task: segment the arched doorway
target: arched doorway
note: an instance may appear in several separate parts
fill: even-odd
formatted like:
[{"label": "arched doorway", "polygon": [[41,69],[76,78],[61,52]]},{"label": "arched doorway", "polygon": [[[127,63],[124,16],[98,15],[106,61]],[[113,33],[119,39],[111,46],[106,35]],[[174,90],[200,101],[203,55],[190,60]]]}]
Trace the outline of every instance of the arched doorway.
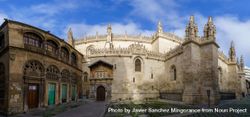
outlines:
[{"label": "arched doorway", "polygon": [[99,86],[97,89],[96,96],[96,100],[99,101],[105,101],[105,88],[103,86]]},{"label": "arched doorway", "polygon": [[[30,109],[39,107],[41,103],[43,100],[44,99],[40,98],[43,94],[43,90],[44,80],[43,75],[44,77],[44,68],[42,64],[38,61],[34,60],[30,60],[29,62],[28,60],[24,66],[24,72],[23,70],[24,78],[24,109]],[[29,108],[26,108],[27,107]]]}]

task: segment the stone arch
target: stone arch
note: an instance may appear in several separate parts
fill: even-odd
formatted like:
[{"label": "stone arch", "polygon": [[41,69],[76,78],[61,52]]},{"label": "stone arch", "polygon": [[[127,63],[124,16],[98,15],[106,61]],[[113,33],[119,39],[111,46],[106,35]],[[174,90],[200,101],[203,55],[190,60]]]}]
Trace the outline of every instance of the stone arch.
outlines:
[{"label": "stone arch", "polygon": [[139,56],[138,56],[134,58],[134,63],[133,61],[134,65],[134,68],[135,72],[142,72],[143,70],[143,64],[144,66],[143,62],[144,63],[142,58]]},{"label": "stone arch", "polygon": [[26,32],[24,33],[23,34],[23,38],[24,44],[31,45],[37,47],[43,48],[44,42],[45,39],[37,33],[31,32]]},{"label": "stone arch", "polygon": [[61,81],[65,82],[69,82],[70,80],[70,74],[69,70],[65,69],[63,69],[61,73]]},{"label": "stone arch", "polygon": [[60,43],[58,41],[51,39],[47,40],[46,41],[46,46],[45,47],[48,52],[52,52],[50,53],[53,54],[58,55],[59,53]]},{"label": "stone arch", "polygon": [[71,58],[71,64],[73,65],[77,65],[77,58],[78,60],[77,55],[75,52],[71,52],[71,56],[70,54]]},{"label": "stone arch", "polygon": [[62,45],[61,50],[60,54],[61,52],[61,57],[63,61],[68,62],[69,61],[70,53],[69,49],[65,46],[63,46]]},{"label": "stone arch", "polygon": [[44,35],[39,32],[38,32],[34,30],[27,30],[23,32],[23,36],[25,33],[32,33],[37,35],[44,41],[46,39]]},{"label": "stone arch", "polygon": [[105,86],[101,85],[99,85],[98,87],[97,85],[96,92],[96,100],[99,101],[105,101],[106,95],[106,90]]},{"label": "stone arch", "polygon": [[30,60],[26,62],[23,68],[23,70],[24,76],[33,77],[40,77],[44,75],[44,67],[41,62],[40,62],[36,60]]},{"label": "stone arch", "polygon": [[51,65],[47,67],[46,72],[46,79],[55,80],[59,80],[60,72],[57,66],[53,65]]},{"label": "stone arch", "polygon": [[44,77],[45,69],[41,62],[40,62],[36,60],[30,60],[26,62],[23,67],[23,71],[24,89],[23,87],[24,92],[23,95],[24,111],[27,111],[28,109],[35,108],[42,106],[44,103],[43,104],[44,97],[43,99],[45,83]]},{"label": "stone arch", "polygon": [[94,50],[94,45],[89,45],[86,49],[86,55],[90,55],[92,53],[90,53],[93,48]]}]

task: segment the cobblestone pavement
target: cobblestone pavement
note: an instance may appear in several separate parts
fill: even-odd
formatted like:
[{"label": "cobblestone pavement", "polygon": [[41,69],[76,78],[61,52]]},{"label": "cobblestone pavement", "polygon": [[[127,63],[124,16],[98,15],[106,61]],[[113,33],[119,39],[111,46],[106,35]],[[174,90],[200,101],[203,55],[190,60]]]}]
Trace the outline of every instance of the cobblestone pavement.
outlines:
[{"label": "cobblestone pavement", "polygon": [[[59,117],[101,117],[103,116],[105,112],[106,106],[109,103],[107,102],[89,101],[88,102],[83,104],[79,104],[79,106],[70,109],[66,109],[62,111],[64,112],[60,112],[55,115],[56,114],[44,114],[50,112],[47,112],[45,108],[41,108],[33,110],[25,114],[19,114],[9,117],[52,117],[50,116]],[[0,115],[0,117],[4,117],[6,116]],[[60,109],[59,110],[61,109],[57,107],[56,109]],[[72,106],[72,104],[69,105]],[[79,101],[78,103],[80,103]]]},{"label": "cobblestone pavement", "polygon": [[102,117],[105,112],[106,107],[105,106],[109,103],[105,102],[100,102],[97,101],[93,102],[83,105],[71,110],[61,113],[55,116],[56,117]]}]

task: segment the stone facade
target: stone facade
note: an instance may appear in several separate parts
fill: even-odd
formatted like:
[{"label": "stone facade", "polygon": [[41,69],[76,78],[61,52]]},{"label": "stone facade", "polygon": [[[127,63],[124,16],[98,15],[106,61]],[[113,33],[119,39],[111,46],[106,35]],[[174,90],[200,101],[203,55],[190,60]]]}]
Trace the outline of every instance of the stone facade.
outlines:
[{"label": "stone facade", "polygon": [[[74,42],[75,48],[85,55],[83,66],[83,72],[89,74],[95,72],[87,68],[92,64],[97,64],[98,61],[102,61],[113,66],[112,70],[113,76],[109,81],[105,81],[108,87],[107,92],[111,92],[111,99],[109,96],[106,100],[142,100],[152,98],[163,98],[171,100],[183,101],[187,104],[206,104],[210,101],[210,104],[217,104],[220,99],[236,97],[235,98],[239,99],[246,93],[244,73],[241,69],[242,65],[236,62],[235,48],[231,46],[229,57],[218,51],[219,46],[216,42],[216,29],[211,17],[209,18],[207,23],[204,27],[204,36],[198,36],[198,28],[192,15],[186,29],[186,35],[184,39],[169,33],[163,31],[163,27],[159,21],[156,32],[152,37],[147,37],[140,35],[119,35],[113,34],[110,24],[107,29],[107,35],[98,35],[98,33],[94,36],[87,36],[81,39],[75,39]],[[93,79],[97,79],[101,80],[106,78],[106,76],[99,77],[88,75],[88,79],[84,84],[84,95],[95,99],[98,94],[96,90],[97,86],[92,84]],[[136,70],[138,66],[136,61],[140,61],[139,67],[141,67],[139,71]],[[107,42],[112,46],[105,46]]]},{"label": "stone facade", "polygon": [[[55,105],[66,102],[76,101],[82,93],[82,61],[83,55],[80,53],[70,45],[59,38],[53,35],[48,32],[29,25],[14,21],[9,20],[5,20],[5,22],[1,25],[0,30],[2,36],[1,41],[2,46],[0,51],[1,55],[0,60],[1,69],[4,71],[1,74],[1,79],[0,90],[4,92],[1,96],[0,100],[0,109],[1,113],[10,115],[12,114],[26,112],[34,108],[45,107],[51,105]],[[64,89],[61,87],[66,86]]]},{"label": "stone facade", "polygon": [[[0,26],[0,82],[0,111],[6,114],[20,113],[28,111],[33,108],[41,107],[68,102],[75,100],[82,95],[99,101],[108,100],[114,101],[121,100],[144,100],[156,98],[160,98],[170,100],[181,101],[187,104],[217,104],[222,99],[239,99],[247,94],[248,83],[245,78],[244,65],[243,56],[238,63],[234,45],[232,42],[228,57],[218,50],[219,46],[216,42],[216,28],[210,16],[204,27],[204,36],[198,36],[198,28],[192,15],[185,30],[186,35],[183,39],[171,33],[164,32],[161,22],[158,23],[157,29],[156,33],[149,37],[138,35],[130,35],[126,34],[122,35],[113,34],[111,24],[107,28],[107,35],[101,35],[89,36],[75,40],[71,28],[68,32],[68,43],[48,32],[29,25],[14,21],[7,20]],[[37,94],[37,99],[30,100],[30,95],[34,98]],[[77,91],[77,96],[72,93]]]}]

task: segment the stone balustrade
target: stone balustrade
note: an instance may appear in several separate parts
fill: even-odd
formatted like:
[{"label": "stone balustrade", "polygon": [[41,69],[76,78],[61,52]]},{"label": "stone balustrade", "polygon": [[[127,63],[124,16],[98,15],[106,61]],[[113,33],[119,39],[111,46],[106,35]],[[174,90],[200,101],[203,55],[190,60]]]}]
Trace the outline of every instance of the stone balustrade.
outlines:
[{"label": "stone balustrade", "polygon": [[228,62],[229,58],[222,52],[224,51],[218,51],[218,55],[219,59],[220,59],[225,62],[228,63],[229,61]]},{"label": "stone balustrade", "polygon": [[184,46],[181,45],[177,46],[174,48],[170,50],[170,51],[165,54],[165,59],[167,60],[173,58],[171,57],[175,57],[175,56],[180,54],[183,53],[183,47]]},{"label": "stone balustrade", "polygon": [[161,53],[147,50],[142,44],[133,44],[131,45],[127,48],[110,48],[112,49],[108,48],[93,48],[88,51],[90,51],[88,57],[92,57],[107,56],[127,56],[131,57],[133,55],[143,55],[150,59],[164,60],[164,57],[165,55]]}]

